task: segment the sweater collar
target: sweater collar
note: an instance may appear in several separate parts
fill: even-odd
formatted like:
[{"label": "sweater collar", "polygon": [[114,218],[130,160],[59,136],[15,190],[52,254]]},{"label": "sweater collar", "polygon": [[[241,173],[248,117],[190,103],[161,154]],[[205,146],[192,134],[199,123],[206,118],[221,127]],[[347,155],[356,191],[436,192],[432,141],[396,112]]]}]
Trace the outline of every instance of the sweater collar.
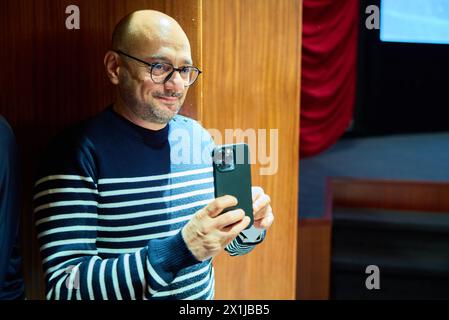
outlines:
[{"label": "sweater collar", "polygon": [[142,127],[135,124],[116,112],[112,105],[108,107],[108,111],[125,127],[128,132],[132,134],[141,138],[145,144],[152,146],[163,146],[168,140],[170,122],[163,128],[159,130],[153,130]]}]

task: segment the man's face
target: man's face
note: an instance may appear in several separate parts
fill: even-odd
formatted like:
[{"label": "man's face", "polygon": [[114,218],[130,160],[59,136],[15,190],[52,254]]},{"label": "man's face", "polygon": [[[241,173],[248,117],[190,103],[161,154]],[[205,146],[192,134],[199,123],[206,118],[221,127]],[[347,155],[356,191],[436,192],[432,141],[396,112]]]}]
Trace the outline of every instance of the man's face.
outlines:
[{"label": "man's face", "polygon": [[[119,76],[119,90],[121,97],[129,109],[137,116],[141,119],[150,122],[160,124],[166,124],[178,113],[185,99],[188,89],[184,84],[184,82],[179,73],[175,71],[169,80],[162,84],[157,84],[152,80],[149,67],[137,61],[121,56],[122,61]],[[142,46],[131,49],[126,53],[149,63],[161,62],[170,63],[176,68],[192,64],[190,49],[189,45],[183,38],[179,39],[175,39],[150,41],[147,46]]]}]

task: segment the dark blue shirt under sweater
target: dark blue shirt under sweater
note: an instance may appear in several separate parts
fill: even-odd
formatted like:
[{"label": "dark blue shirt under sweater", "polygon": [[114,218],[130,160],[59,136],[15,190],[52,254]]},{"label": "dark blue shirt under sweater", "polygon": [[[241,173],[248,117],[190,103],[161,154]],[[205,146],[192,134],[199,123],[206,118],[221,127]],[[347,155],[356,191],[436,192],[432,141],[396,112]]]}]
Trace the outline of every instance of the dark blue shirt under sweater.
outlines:
[{"label": "dark blue shirt under sweater", "polygon": [[17,156],[17,147],[15,138],[11,128],[4,118],[0,116],[0,300],[24,299],[24,284],[22,274],[22,260],[19,245],[19,230],[21,206],[20,207],[18,161]]},{"label": "dark blue shirt under sweater", "polygon": [[[213,174],[210,154],[213,144],[211,137],[196,121],[179,115],[173,118],[164,129],[153,131],[137,126],[116,113],[109,107],[97,116],[72,129],[51,145],[44,160],[41,172],[35,184],[34,208],[48,299],[214,299],[214,270],[210,260],[197,261],[187,247],[179,231],[198,210],[214,199]],[[240,235],[225,249],[232,255],[240,255],[251,251],[256,243],[263,240],[265,233],[254,243],[246,244]]]}]

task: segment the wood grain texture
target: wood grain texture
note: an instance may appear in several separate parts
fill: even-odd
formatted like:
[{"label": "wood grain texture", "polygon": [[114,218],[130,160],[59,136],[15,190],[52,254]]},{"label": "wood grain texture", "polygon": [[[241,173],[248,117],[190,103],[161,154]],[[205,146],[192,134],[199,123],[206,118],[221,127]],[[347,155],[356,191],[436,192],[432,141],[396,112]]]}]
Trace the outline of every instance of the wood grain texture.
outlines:
[{"label": "wood grain texture", "polygon": [[[190,0],[186,1],[174,0],[165,0],[164,3],[165,7],[163,11],[174,18],[182,26],[188,37],[191,45],[192,57],[194,65],[202,69],[202,4],[202,0]],[[194,119],[198,119],[202,109],[202,101],[201,97],[202,91],[202,76],[200,76],[193,86],[189,88],[188,94],[180,113]]]},{"label": "wood grain texture", "polygon": [[276,219],[264,242],[247,256],[230,258],[225,252],[215,260],[216,274],[216,299],[295,299],[297,222],[299,126],[300,59],[301,19],[301,0],[207,0],[202,3],[203,31],[203,111],[199,117],[206,128],[219,129],[224,136],[224,129],[279,129],[279,164],[277,174],[271,175],[259,176],[260,164],[253,165],[253,185],[260,185],[271,198]]},{"label": "wood grain texture", "polygon": [[330,282],[331,260],[331,233],[332,225],[330,220],[326,219],[304,219],[299,222],[298,231],[298,263],[297,268],[298,272],[297,287],[297,299],[304,300],[328,300],[330,296]]},{"label": "wood grain texture", "polygon": [[434,212],[449,212],[449,184],[419,181],[398,181],[342,178],[335,178],[331,180],[333,205],[335,207],[347,207],[378,208],[404,210],[412,210]]},{"label": "wood grain texture", "polygon": [[[153,9],[165,12],[177,18],[192,42],[199,42],[200,32],[199,0],[116,0],[112,1],[98,0],[41,0],[37,1],[21,0],[5,0],[0,2],[0,37],[2,41],[0,48],[0,59],[3,63],[0,79],[1,88],[0,101],[0,111],[10,122],[18,139],[22,162],[21,167],[23,191],[22,240],[26,294],[29,299],[43,298],[43,285],[39,255],[31,207],[32,189],[37,160],[52,137],[64,128],[101,111],[114,100],[114,89],[105,75],[103,64],[103,58],[110,45],[113,28],[121,18],[132,11],[144,9]],[[65,12],[66,7],[75,3],[80,9],[80,30],[67,30],[64,22],[68,16]],[[197,117],[196,104],[201,86],[191,91],[182,112],[193,117]],[[192,54],[195,61],[201,59],[200,47],[192,43]]]}]

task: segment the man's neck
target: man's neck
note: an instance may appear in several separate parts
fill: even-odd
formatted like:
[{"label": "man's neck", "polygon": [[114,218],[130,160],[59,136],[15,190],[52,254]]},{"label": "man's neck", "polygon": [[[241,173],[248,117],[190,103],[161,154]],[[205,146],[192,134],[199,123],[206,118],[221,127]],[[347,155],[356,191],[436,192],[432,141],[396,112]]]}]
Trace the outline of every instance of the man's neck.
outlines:
[{"label": "man's neck", "polygon": [[114,111],[136,125],[147,129],[156,131],[159,130],[163,129],[167,124],[162,124],[146,121],[140,118],[131,111],[119,98],[114,104],[113,107]]}]

